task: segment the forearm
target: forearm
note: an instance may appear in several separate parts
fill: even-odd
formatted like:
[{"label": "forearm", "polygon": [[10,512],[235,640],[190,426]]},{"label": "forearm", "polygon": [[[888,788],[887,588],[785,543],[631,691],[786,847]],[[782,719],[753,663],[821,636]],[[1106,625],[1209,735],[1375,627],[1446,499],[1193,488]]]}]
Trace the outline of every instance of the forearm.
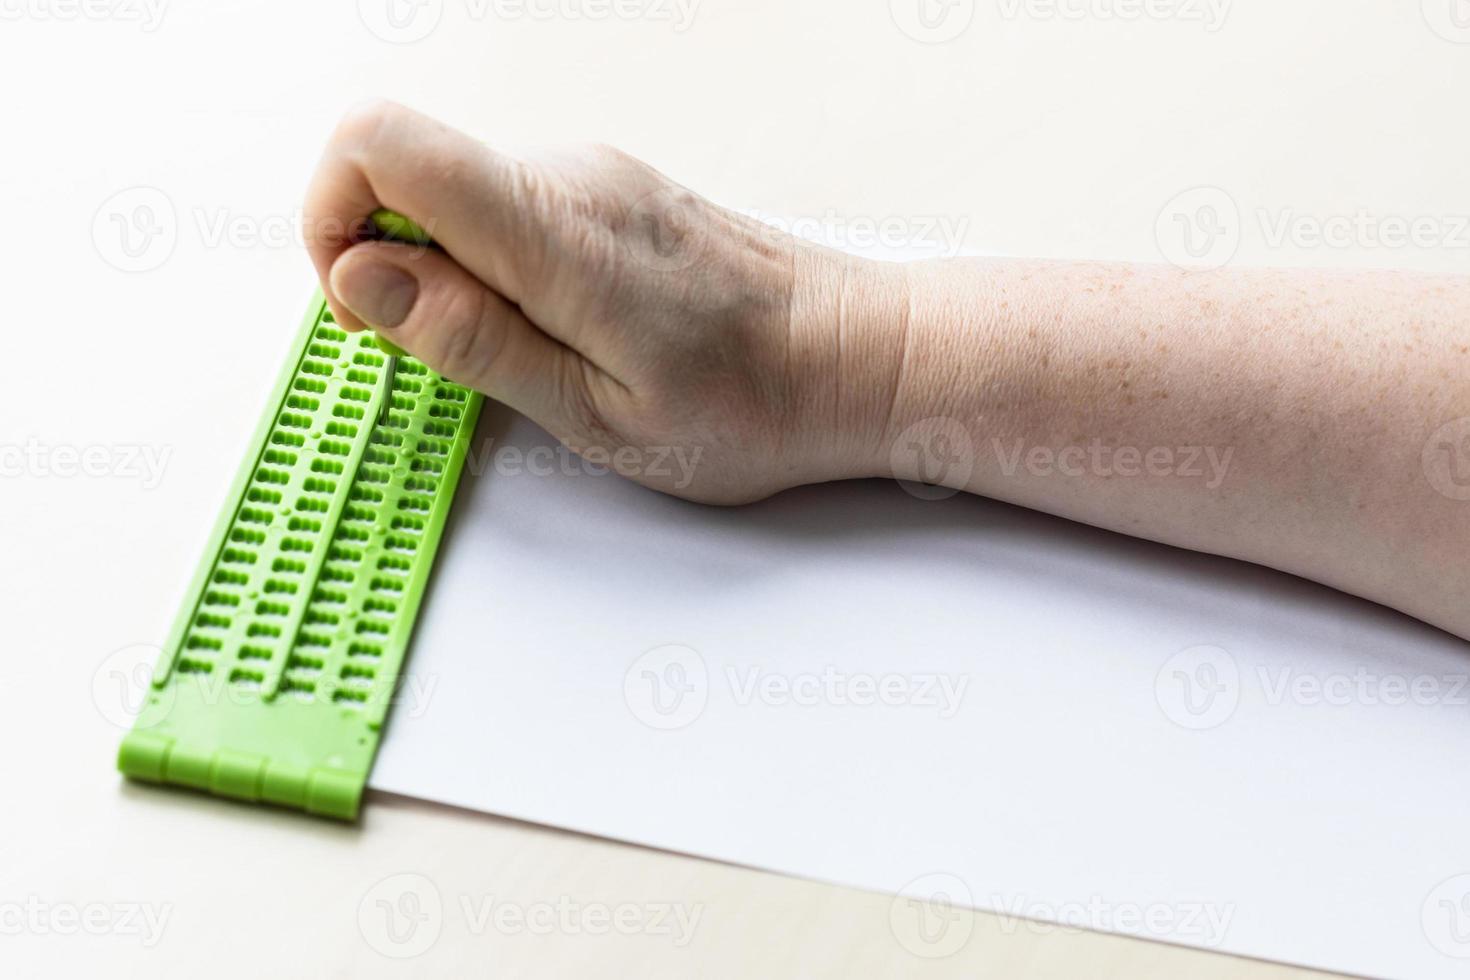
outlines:
[{"label": "forearm", "polygon": [[1470,280],[1385,273],[1333,273],[1279,270],[1190,273],[1163,266],[961,259],[907,267],[905,337],[872,469],[901,478],[931,480],[1129,534],[1280,568],[1392,606],[1470,638],[1470,502],[1455,479],[1470,478],[1470,422],[1430,440],[1447,423],[1470,416]]}]

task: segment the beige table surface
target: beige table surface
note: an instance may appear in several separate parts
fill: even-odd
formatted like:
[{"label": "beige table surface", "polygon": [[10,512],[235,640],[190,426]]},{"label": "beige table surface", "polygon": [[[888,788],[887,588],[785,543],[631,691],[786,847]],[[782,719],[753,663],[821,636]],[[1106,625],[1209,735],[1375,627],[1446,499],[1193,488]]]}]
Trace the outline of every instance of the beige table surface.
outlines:
[{"label": "beige table surface", "polygon": [[[0,600],[9,628],[0,661],[0,976],[264,977],[527,976],[1281,977],[1302,972],[1152,943],[963,912],[931,944],[915,938],[914,908],[886,897],[637,848],[402,799],[373,796],[356,828],[123,783],[110,768],[120,730],[99,673],[128,647],[160,641],[311,281],[295,242],[210,235],[220,214],[262,233],[291,218],[322,138],[342,108],[370,94],[390,95],[507,145],[585,139],[616,143],[725,203],[841,224],[851,236],[884,221],[910,238],[948,226],[968,248],[1005,254],[1163,259],[1179,254],[1176,220],[1224,216],[1223,255],[1254,264],[1385,265],[1470,272],[1470,243],[1456,237],[1452,216],[1470,214],[1470,133],[1463,111],[1470,75],[1469,33],[1454,30],[1448,0],[1257,0],[1151,6],[1176,15],[1120,19],[1111,5],[1023,3],[953,0],[924,28],[909,0],[701,0],[684,30],[650,0],[600,20],[563,5],[426,0],[391,27],[385,0],[343,4],[171,2],[156,24],[127,20],[128,0],[71,18],[42,4],[8,6],[0,46],[7,161],[0,169],[0,205],[28,231],[0,243],[11,369],[0,389],[0,444],[167,448],[170,457],[158,482],[121,470],[83,479],[30,470],[0,478]],[[160,190],[179,217],[177,247],[154,268],[126,274],[92,234],[119,190]],[[1395,247],[1370,234],[1387,220],[1427,217],[1441,233],[1431,243]],[[433,17],[438,25],[415,43],[388,43],[373,33],[420,30]],[[1360,216],[1344,240],[1321,243],[1310,232]],[[1200,23],[1189,13],[1224,9],[1223,23]],[[631,914],[626,936],[603,919]]]}]

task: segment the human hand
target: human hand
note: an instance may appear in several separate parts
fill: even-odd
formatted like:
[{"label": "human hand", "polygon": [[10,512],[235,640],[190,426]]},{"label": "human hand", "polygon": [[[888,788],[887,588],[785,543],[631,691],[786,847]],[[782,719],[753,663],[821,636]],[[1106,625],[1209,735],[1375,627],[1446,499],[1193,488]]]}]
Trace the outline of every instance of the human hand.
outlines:
[{"label": "human hand", "polygon": [[[900,267],[864,261],[809,244],[707,202],[620,151],[595,145],[532,157],[511,157],[408,109],[384,102],[354,111],[335,130],[310,188],[306,208],[308,228],[353,227],[379,206],[400,212],[423,226],[443,249],[311,235],[311,254],[336,317],[349,331],[370,327],[446,376],[512,406],[576,450],[657,489],[706,502],[739,504],[794,485],[879,472],[882,431],[898,370],[891,333],[881,328],[882,311],[904,304]],[[653,464],[672,448],[697,462],[691,474]]]}]

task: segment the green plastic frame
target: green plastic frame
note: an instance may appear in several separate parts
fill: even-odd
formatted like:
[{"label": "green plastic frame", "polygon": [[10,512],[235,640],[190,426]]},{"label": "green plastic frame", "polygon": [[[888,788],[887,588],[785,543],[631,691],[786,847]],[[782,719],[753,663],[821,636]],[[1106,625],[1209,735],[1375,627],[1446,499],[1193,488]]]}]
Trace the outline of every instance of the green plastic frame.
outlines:
[{"label": "green plastic frame", "polygon": [[349,334],[336,324],[320,293],[314,298],[162,652],[146,702],[118,753],[118,769],[133,779],[191,787],[226,797],[272,803],[334,818],[355,819],[480,410],[482,397],[404,356],[389,373],[386,354],[370,333]]}]

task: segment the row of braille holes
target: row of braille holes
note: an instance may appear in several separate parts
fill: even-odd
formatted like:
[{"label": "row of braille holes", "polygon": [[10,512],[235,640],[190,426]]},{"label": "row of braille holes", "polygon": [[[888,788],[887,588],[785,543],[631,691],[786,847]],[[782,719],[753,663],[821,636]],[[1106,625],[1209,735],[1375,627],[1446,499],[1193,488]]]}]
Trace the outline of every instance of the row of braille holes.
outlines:
[{"label": "row of braille holes", "polygon": [[333,475],[338,475],[342,473],[344,469],[343,464],[334,460],[318,459],[313,460],[310,465],[311,472]]},{"label": "row of braille holes", "polygon": [[422,519],[409,515],[400,515],[394,517],[390,525],[391,530],[398,531],[406,531],[410,533],[420,534],[426,529],[426,524]]},{"label": "row of braille holes", "polygon": [[447,385],[435,385],[434,395],[435,399],[451,401],[463,403],[467,401],[468,396],[466,390],[457,386]]},{"label": "row of braille holes", "polygon": [[301,367],[301,371],[306,374],[321,377],[327,377],[331,375],[333,368],[332,364],[327,362],[310,360],[302,360]]},{"label": "row of braille holes", "polygon": [[280,546],[282,551],[287,552],[296,552],[309,554],[314,548],[314,543],[308,540],[300,538],[287,537],[282,540]]},{"label": "row of braille holes", "polygon": [[253,508],[245,507],[239,513],[239,519],[242,523],[268,525],[272,522],[273,516],[270,512]]},{"label": "row of braille holes", "polygon": [[381,424],[380,428],[384,426],[395,429],[409,429],[411,422],[410,416],[399,410],[396,405],[388,414]]},{"label": "row of braille holes", "polygon": [[432,418],[445,418],[457,423],[463,413],[462,409],[453,405],[448,405],[432,404],[429,409],[429,416]]},{"label": "row of braille holes", "polygon": [[333,405],[332,415],[337,418],[342,418],[360,420],[365,417],[365,411],[361,408],[354,406],[342,404]]},{"label": "row of braille holes", "polygon": [[335,360],[341,356],[341,348],[325,343],[311,343],[308,348],[308,352],[311,356]]},{"label": "row of braille holes", "polygon": [[398,411],[411,413],[416,406],[417,400],[412,397],[394,395],[391,399],[391,406],[394,411]]},{"label": "row of braille holes", "polygon": [[359,352],[354,354],[352,361],[355,365],[373,367],[381,367],[384,363],[384,358],[380,355],[363,352]]},{"label": "row of braille holes", "polygon": [[[325,430],[325,435],[349,439],[355,438],[358,432],[358,427],[350,423],[334,420],[327,423]],[[347,455],[345,453],[334,455]]]},{"label": "row of braille holes", "polygon": [[433,509],[433,498],[412,494],[401,497],[397,502],[398,509],[414,511],[426,513]]},{"label": "row of braille holes", "polygon": [[230,540],[236,543],[248,545],[259,545],[265,541],[266,537],[264,532],[251,528],[236,526],[230,534]]},{"label": "row of braille holes", "polygon": [[194,625],[199,628],[206,629],[228,630],[233,621],[228,617],[206,612],[200,612],[196,617]]},{"label": "row of braille holes", "polygon": [[312,424],[311,418],[297,413],[289,412],[282,412],[279,418],[280,424],[286,428],[305,429],[309,429]]},{"label": "row of braille holes", "polygon": [[371,533],[367,529],[344,523],[338,527],[336,534],[337,540],[365,543],[371,539]]},{"label": "row of braille holes", "polygon": [[390,446],[396,448],[401,447],[403,443],[403,438],[401,434],[385,431],[381,429],[374,429],[370,435],[370,443],[379,445]]},{"label": "row of braille holes", "polygon": [[411,394],[417,394],[422,391],[423,385],[422,383],[400,374],[395,374],[394,383],[394,390]]},{"label": "row of braille holes", "polygon": [[322,522],[302,515],[294,515],[289,520],[287,528],[291,532],[320,533],[322,529]]},{"label": "row of braille holes", "polygon": [[391,551],[398,551],[411,554],[417,551],[417,541],[410,537],[397,534],[390,534],[385,539],[385,547]]},{"label": "row of braille holes", "polygon": [[428,370],[426,366],[419,362],[406,359],[401,359],[398,369],[399,373],[405,375],[420,376],[424,376],[428,374]]},{"label": "row of braille holes", "polygon": [[235,608],[239,606],[240,600],[238,596],[225,592],[213,590],[206,590],[202,602],[206,606]]},{"label": "row of braille holes", "polygon": [[442,422],[426,421],[423,427],[424,434],[429,436],[450,437],[454,436],[458,426]]},{"label": "row of braille holes", "polygon": [[299,512],[305,512],[326,513],[330,508],[330,501],[321,499],[315,496],[303,496],[297,499],[295,509]]},{"label": "row of braille holes", "polygon": [[372,390],[349,385],[344,385],[341,389],[340,393],[342,397],[348,400],[366,403],[371,401],[372,397]]},{"label": "row of braille holes", "polygon": [[304,622],[309,625],[337,626],[340,622],[340,617],[335,613],[313,607],[308,608],[304,617]]},{"label": "row of braille holes", "polygon": [[392,626],[391,622],[385,620],[364,618],[358,621],[355,628],[358,634],[368,633],[386,637],[391,631]]},{"label": "row of braille holes", "polygon": [[417,450],[420,454],[447,457],[451,449],[451,443],[437,439],[420,439],[417,443]]},{"label": "row of braille holes", "polygon": [[370,487],[354,485],[349,493],[349,498],[355,502],[382,503],[384,499],[384,493]]},{"label": "row of braille holes", "polygon": [[298,460],[297,454],[287,450],[275,448],[268,448],[263,455],[263,461],[272,465],[293,466]]},{"label": "row of braille holes", "polygon": [[259,687],[264,681],[264,675],[262,671],[240,667],[236,667],[230,674],[230,681],[233,685],[248,687]]},{"label": "row of braille holes", "polygon": [[365,463],[378,464],[388,466],[392,466],[396,461],[396,454],[386,450],[377,448],[373,446],[370,446],[365,449],[363,459]]},{"label": "row of braille holes", "polygon": [[298,586],[293,582],[276,579],[269,579],[265,582],[264,589],[264,593],[274,595],[294,595],[298,590]]},{"label": "row of braille holes", "polygon": [[253,503],[272,505],[279,504],[282,499],[282,494],[278,491],[252,486],[247,492],[247,500]]},{"label": "row of braille holes", "polygon": [[365,601],[363,607],[364,611],[372,613],[379,613],[391,616],[397,613],[397,602],[388,599],[369,596]]},{"label": "row of braille holes", "polygon": [[326,392],[327,388],[326,382],[318,379],[302,377],[297,377],[293,382],[293,388],[298,391],[308,392],[318,394],[322,394]]},{"label": "row of braille holes", "polygon": [[306,493],[330,496],[336,492],[337,486],[336,482],[320,477],[308,477],[303,483],[303,491]]},{"label": "row of braille holes", "polygon": [[273,573],[296,574],[301,574],[305,572],[307,567],[305,562],[295,559],[290,559],[282,557],[278,557],[272,562],[271,569]]},{"label": "row of braille holes", "polygon": [[391,470],[380,467],[364,465],[359,468],[357,479],[365,483],[384,484],[390,482],[392,474]]},{"label": "row of braille holes", "polygon": [[406,586],[400,581],[386,577],[374,577],[370,583],[370,589],[375,592],[402,593]]},{"label": "row of braille holes", "polygon": [[314,412],[320,407],[320,402],[315,398],[303,395],[293,394],[287,397],[286,403],[287,407],[301,411]]},{"label": "row of braille holes", "polygon": [[318,446],[319,451],[328,455],[343,457],[350,455],[351,451],[351,444],[324,438],[320,442]]},{"label": "row of braille holes", "polygon": [[247,549],[226,547],[222,553],[220,561],[224,564],[237,565],[254,565],[259,557],[255,551]]},{"label": "row of braille holes", "polygon": [[366,524],[370,527],[376,523],[376,513],[370,508],[350,504],[344,508],[343,521]]},{"label": "row of braille holes", "polygon": [[288,471],[274,469],[261,465],[255,475],[256,482],[283,486],[289,483],[290,475]]},{"label": "row of braille holes", "polygon": [[348,382],[359,384],[374,385],[378,379],[375,372],[358,368],[353,368],[348,370],[345,377]]},{"label": "row of braille holes", "polygon": [[443,469],[443,463],[436,459],[419,457],[414,459],[410,465],[410,471],[416,473],[421,472],[433,474],[437,475],[442,473]]},{"label": "row of braille holes", "polygon": [[258,621],[251,624],[247,629],[247,636],[251,638],[259,638],[263,637],[275,639],[280,637],[282,632],[280,627],[267,623]]},{"label": "row of braille holes", "polygon": [[379,644],[368,641],[354,641],[349,646],[347,653],[349,658],[361,660],[380,660],[383,655],[383,649]]},{"label": "row of braille holes", "polygon": [[404,491],[432,494],[437,488],[439,481],[436,476],[421,475],[408,477],[403,484]]}]

